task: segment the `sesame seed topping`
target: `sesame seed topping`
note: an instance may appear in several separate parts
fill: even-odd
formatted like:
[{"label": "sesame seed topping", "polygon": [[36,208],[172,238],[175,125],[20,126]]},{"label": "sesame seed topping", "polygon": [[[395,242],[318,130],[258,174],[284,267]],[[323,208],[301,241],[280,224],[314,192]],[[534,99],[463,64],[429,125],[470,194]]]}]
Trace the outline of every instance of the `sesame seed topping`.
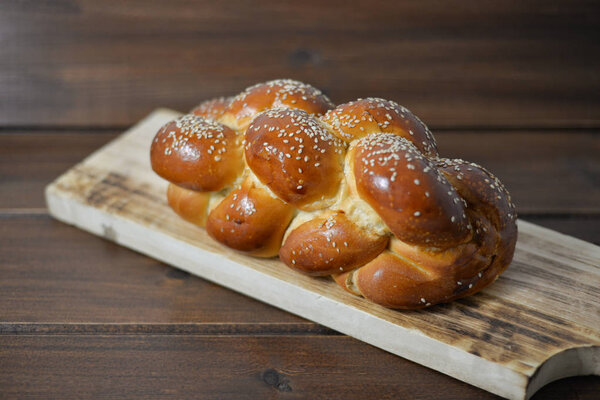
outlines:
[{"label": "sesame seed topping", "polygon": [[[285,173],[287,189],[311,191],[325,171],[330,171],[330,159],[341,164],[347,148],[361,147],[354,153],[356,184],[361,184],[359,178],[369,182],[375,182],[381,187],[401,188],[412,200],[423,201],[422,211],[414,211],[412,215],[421,219],[404,218],[411,224],[428,224],[428,218],[449,218],[456,225],[450,229],[472,228],[469,222],[474,223],[478,233],[488,231],[476,217],[479,209],[464,192],[470,190],[478,190],[485,194],[485,200],[499,208],[503,203],[507,203],[510,211],[509,218],[517,218],[510,197],[500,182],[476,164],[438,158],[435,142],[429,129],[407,109],[393,102],[375,98],[361,99],[336,107],[319,118],[300,109],[316,109],[312,105],[333,106],[321,92],[309,85],[290,80],[276,80],[248,88],[234,99],[252,118],[243,141],[236,137],[233,145],[226,126],[219,124],[216,104],[214,112],[208,105],[202,106],[211,117],[183,116],[161,136],[165,155],[169,156],[183,149],[196,139],[208,140],[197,157],[216,161],[227,160],[226,151],[242,143],[249,169],[262,181],[259,170],[253,169],[251,155],[274,164],[270,170]],[[341,246],[350,247],[333,229],[337,221],[333,215],[326,220],[325,225],[329,231],[324,237],[339,254]],[[415,208],[394,201],[399,197],[390,192],[384,203],[398,212]],[[482,171],[486,174],[485,184],[477,182],[480,188],[471,189],[473,177]],[[268,97],[267,108],[256,107],[255,93]],[[248,207],[238,205],[235,212],[252,213],[256,211],[253,205]],[[439,202],[444,202],[444,213],[433,211]],[[352,197],[356,195],[354,184],[349,184],[348,192]],[[316,252],[310,244],[302,244],[307,253]],[[325,259],[320,252],[321,264],[329,264],[335,258]],[[469,202],[469,219],[463,211],[467,205],[466,198]],[[430,235],[423,241],[435,243],[435,238]],[[429,307],[429,302],[422,296],[419,301]],[[226,220],[238,218],[225,214]],[[324,165],[317,175],[313,171]],[[482,271],[476,275],[482,279]],[[462,281],[456,281],[457,285],[463,285]],[[296,249],[290,253],[296,255]]]}]

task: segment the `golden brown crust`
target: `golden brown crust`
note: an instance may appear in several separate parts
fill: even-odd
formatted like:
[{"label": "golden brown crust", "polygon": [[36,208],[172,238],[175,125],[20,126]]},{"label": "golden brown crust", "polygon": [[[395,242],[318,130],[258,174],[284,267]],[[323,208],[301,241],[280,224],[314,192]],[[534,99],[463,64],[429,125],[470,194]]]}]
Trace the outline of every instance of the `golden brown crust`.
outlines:
[{"label": "golden brown crust", "polygon": [[294,213],[294,208],[271,196],[265,189],[256,186],[247,178],[240,187],[232,192],[209,213],[206,228],[209,235],[219,242],[231,248],[260,257],[271,257],[277,255],[280,248],[283,235]]},{"label": "golden brown crust", "polygon": [[454,246],[467,240],[470,234],[470,226],[466,215],[464,203],[452,185],[439,173],[435,164],[421,154],[413,144],[401,137],[390,134],[380,134],[366,137],[357,142],[352,151],[353,167],[358,194],[364,200],[378,213],[396,237],[409,243],[440,247]]},{"label": "golden brown crust", "polygon": [[479,165],[459,159],[447,159],[443,158],[437,160],[437,166],[455,188],[461,197],[465,199],[469,209],[473,209],[482,214],[496,226],[502,236],[510,239],[516,231],[516,210],[509,193],[499,179]]},{"label": "golden brown crust", "polygon": [[431,304],[430,299],[437,291],[449,289],[440,285],[449,284],[449,279],[439,280],[431,278],[427,269],[418,266],[387,250],[370,263],[359,269],[354,276],[355,283],[362,295],[375,303],[392,308],[417,308]]},{"label": "golden brown crust", "polygon": [[218,98],[212,99],[202,102],[189,112],[195,115],[200,116],[212,121],[219,121],[220,117],[227,111],[234,97],[222,97]]},{"label": "golden brown crust", "polygon": [[262,183],[266,185],[281,199],[301,209],[312,209],[311,204],[315,202],[327,202],[336,193],[342,178],[344,149],[343,143],[332,135],[320,122],[302,110],[280,109],[272,109],[257,116],[247,130],[246,137],[245,153],[247,164]]},{"label": "golden brown crust", "polygon": [[229,113],[241,131],[244,131],[257,114],[266,110],[276,108],[287,108],[303,110],[310,114],[321,115],[334,107],[333,103],[319,90],[310,85],[298,81],[287,79],[279,79],[251,86],[234,98],[229,108]]},{"label": "golden brown crust", "polygon": [[403,137],[411,142],[425,155],[429,157],[434,157],[438,155],[435,139],[428,127],[410,111],[394,102],[378,98],[368,98],[354,101],[340,105],[329,111],[322,117],[322,121],[330,126],[335,134],[341,139],[349,143],[371,134],[388,133]]},{"label": "golden brown crust", "polygon": [[[493,251],[498,270],[498,276],[509,265],[514,253],[518,232],[516,223],[517,219],[516,209],[507,190],[498,178],[479,165],[458,159],[439,159],[438,166],[447,178],[456,188],[458,192],[465,200],[470,211],[478,217],[472,218],[475,222],[474,226],[476,234],[486,237],[497,237],[496,247]],[[480,220],[488,221],[492,228],[481,225]],[[487,285],[493,281],[495,277]]]},{"label": "golden brown crust", "polygon": [[444,160],[437,160],[437,165],[457,189],[461,197],[465,199],[467,216],[472,226],[473,234],[469,242],[445,249],[434,249],[421,245],[410,245],[397,239],[392,239],[389,249],[369,263],[350,274],[336,279],[338,283],[350,291],[359,293],[363,296],[383,306],[394,308],[419,308],[451,301],[478,292],[490,284],[508,267],[513,255],[517,238],[516,215],[508,193],[499,180],[478,165],[460,160]]},{"label": "golden brown crust", "polygon": [[[492,259],[481,254],[473,243],[460,246],[452,251],[444,251],[436,252],[421,248],[408,254],[398,253],[392,250],[387,250],[375,259],[358,270],[353,277],[355,285],[363,296],[381,305],[392,308],[419,308],[450,301],[463,296],[473,289],[473,283],[479,280],[477,273],[486,269],[489,265]],[[416,260],[409,257],[411,253],[418,256]]]},{"label": "golden brown crust", "polygon": [[171,183],[168,187],[167,196],[169,206],[182,218],[187,221],[199,226],[205,226],[208,206],[211,194],[206,192],[200,192],[187,189],[177,186]]},{"label": "golden brown crust", "polygon": [[281,260],[287,265],[306,274],[322,276],[347,271],[366,264],[384,250],[389,240],[388,236],[380,236],[369,234],[359,228],[347,218],[343,212],[329,212],[317,218],[312,219],[294,229],[287,237],[279,253]]},{"label": "golden brown crust", "polygon": [[[392,308],[414,309],[451,301],[477,292],[493,282],[508,265],[499,260],[494,253],[496,243],[494,236],[477,234],[474,241],[449,250],[433,251],[418,246],[408,250],[405,244],[393,243],[391,248],[355,272],[345,284],[355,286],[361,295],[380,305]],[[487,229],[493,229],[490,224]]]},{"label": "golden brown crust", "polygon": [[[172,182],[168,190],[168,203],[181,217],[205,228],[214,239],[234,249],[263,257],[275,256],[279,252],[282,261],[298,271],[312,275],[330,275],[348,292],[365,297],[387,307],[413,309],[450,301],[476,292],[493,282],[512,260],[517,237],[516,214],[507,191],[495,177],[480,166],[460,160],[439,159],[435,141],[427,127],[407,109],[391,101],[371,98],[343,104],[334,109],[329,99],[313,87],[296,81],[279,80],[253,86],[234,98],[215,99],[200,104],[191,113],[163,126],[151,147],[151,165],[157,173]],[[282,247],[282,239],[291,222],[291,227]],[[221,191],[215,197],[209,192]]]},{"label": "golden brown crust", "polygon": [[337,274],[332,274],[332,277],[336,283],[346,291],[351,294],[362,297],[362,295],[358,289],[354,284],[353,276],[357,269],[348,271]]},{"label": "golden brown crust", "polygon": [[198,191],[218,191],[232,183],[242,171],[244,167],[241,144],[242,138],[236,132],[225,126],[198,116],[188,114],[164,125],[154,138],[151,148],[151,164],[155,172],[162,177],[179,186]]}]

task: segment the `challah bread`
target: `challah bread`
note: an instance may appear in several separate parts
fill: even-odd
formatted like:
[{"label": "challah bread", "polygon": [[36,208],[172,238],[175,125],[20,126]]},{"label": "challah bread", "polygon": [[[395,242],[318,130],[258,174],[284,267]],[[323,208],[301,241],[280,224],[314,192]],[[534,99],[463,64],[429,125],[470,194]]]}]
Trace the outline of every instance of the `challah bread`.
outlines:
[{"label": "challah bread", "polygon": [[282,109],[272,109],[262,113],[255,118],[246,131],[245,158],[250,169],[262,183],[266,185],[280,199],[302,210],[310,210],[321,209],[333,203],[343,175],[344,147],[343,142],[332,135],[322,123],[302,110]]},{"label": "challah bread", "polygon": [[215,121],[219,118],[228,110],[233,99],[233,97],[221,97],[215,99],[209,100],[202,103],[192,110],[191,113],[192,114],[203,117],[209,120]]},{"label": "challah bread", "polygon": [[181,217],[199,226],[205,226],[210,236],[228,247],[259,257],[279,256],[288,267],[316,277],[331,275],[345,290],[387,307],[414,309],[450,301],[477,292],[494,281],[511,262],[517,237],[516,214],[508,193],[498,179],[478,165],[461,160],[439,158],[435,139],[427,127],[407,109],[391,101],[369,98],[335,106],[318,89],[297,81],[278,80],[252,86],[234,98],[221,98],[202,103],[189,114],[167,124],[157,133],[151,148],[152,167],[161,176],[171,182],[167,194],[169,205]]},{"label": "challah bread", "polygon": [[319,276],[338,274],[361,267],[379,255],[388,245],[389,235],[381,235],[361,229],[347,217],[345,212],[339,211],[329,211],[304,223],[292,230],[286,238],[280,252],[280,256],[283,262],[302,272],[312,275]]},{"label": "challah bread", "polygon": [[170,183],[167,190],[167,198],[169,206],[179,215],[184,219],[196,225],[205,226],[207,217],[208,205],[211,198],[211,192],[199,192],[183,188],[172,183]]},{"label": "challah bread", "polygon": [[169,180],[176,185],[193,190],[203,192],[218,191],[230,185],[244,169],[244,165],[241,144],[243,137],[233,130],[225,126],[198,116],[188,114],[163,126],[157,134],[151,150],[152,167],[160,176],[169,176]]},{"label": "challah bread", "polygon": [[270,257],[277,255],[283,235],[294,214],[294,207],[271,195],[269,191],[262,187],[257,185],[250,179],[245,179],[241,186],[230,193],[210,211],[206,225],[207,231],[214,239],[234,249],[247,252],[255,256]]},{"label": "challah bread", "polygon": [[309,85],[294,80],[276,80],[254,85],[233,98],[222,118],[222,122],[235,128],[243,134],[248,126],[257,114],[270,109],[283,108],[303,110],[310,114],[321,115],[334,107],[333,103],[319,90]]},{"label": "challah bread", "polygon": [[374,133],[391,133],[405,138],[413,143],[423,154],[432,157],[438,156],[436,143],[432,134],[424,123],[408,110],[394,102],[376,98],[366,98],[343,104],[328,112],[323,116],[322,121],[331,127],[333,133],[341,139],[348,143]]}]

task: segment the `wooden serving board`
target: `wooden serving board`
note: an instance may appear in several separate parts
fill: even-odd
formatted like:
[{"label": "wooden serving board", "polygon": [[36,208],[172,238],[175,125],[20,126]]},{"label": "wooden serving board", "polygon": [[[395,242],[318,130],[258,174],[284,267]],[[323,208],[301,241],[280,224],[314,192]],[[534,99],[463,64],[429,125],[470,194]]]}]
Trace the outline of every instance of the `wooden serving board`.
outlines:
[{"label": "wooden serving board", "polygon": [[417,311],[395,311],[378,306],[345,292],[329,279],[307,277],[288,269],[277,259],[256,259],[232,251],[211,240],[203,229],[182,221],[167,207],[165,194],[167,183],[154,174],[149,164],[149,145],[158,128],[179,114],[173,111],[160,109],[62,175],[45,190],[50,214],[60,220],[111,240],[191,273],[321,324],[504,397],[514,399],[528,398],[538,389],[550,381],[573,375],[600,374],[600,248],[592,244],[519,220],[519,238],[513,263],[497,282],[478,294],[452,303]]}]

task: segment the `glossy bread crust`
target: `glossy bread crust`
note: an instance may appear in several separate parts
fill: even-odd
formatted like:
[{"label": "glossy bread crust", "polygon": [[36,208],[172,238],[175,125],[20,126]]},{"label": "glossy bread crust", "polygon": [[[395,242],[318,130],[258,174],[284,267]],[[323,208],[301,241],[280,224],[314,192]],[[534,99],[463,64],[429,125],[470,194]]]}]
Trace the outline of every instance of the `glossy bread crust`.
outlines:
[{"label": "glossy bread crust", "polygon": [[276,256],[279,250],[284,233],[294,213],[294,208],[279,199],[273,197],[264,189],[256,185],[247,179],[239,188],[231,192],[209,213],[206,225],[208,234],[219,242],[233,249],[246,252],[254,256],[267,257]]},{"label": "glossy bread crust", "polygon": [[509,265],[513,256],[517,237],[516,212],[508,193],[499,180],[482,167],[465,161],[440,158],[434,138],[426,125],[407,109],[391,101],[375,98],[361,99],[335,107],[318,89],[297,81],[278,80],[252,86],[235,97],[210,100],[200,104],[191,113],[167,124],[157,133],[151,148],[152,168],[171,183],[167,193],[169,205],[184,219],[207,229],[210,236],[225,246],[254,256],[271,257],[278,255],[287,266],[302,273],[315,276],[332,276],[339,285],[351,294],[361,296],[385,307],[415,309],[451,301],[477,292],[493,282]]},{"label": "glossy bread crust", "polygon": [[340,105],[329,111],[322,117],[322,121],[330,126],[335,135],[348,143],[372,134],[387,133],[403,137],[411,142],[425,155],[429,157],[434,157],[438,155],[437,147],[434,136],[426,125],[408,109],[394,102],[378,98],[365,98]]},{"label": "glossy bread crust", "polygon": [[212,121],[218,121],[229,108],[234,97],[221,97],[214,99],[208,100],[201,103],[193,109],[190,113],[195,115],[200,116]]},{"label": "glossy bread crust", "polygon": [[334,104],[318,89],[310,85],[297,81],[289,79],[280,79],[258,84],[248,88],[233,99],[228,109],[228,120],[237,127],[240,131],[244,131],[257,114],[270,109],[281,108],[300,109],[310,114],[321,115],[334,107]]},{"label": "glossy bread crust", "polygon": [[437,159],[437,166],[454,186],[466,205],[465,209],[471,233],[469,242],[443,249],[419,245],[412,245],[395,238],[390,243],[389,249],[348,277],[342,284],[349,288],[353,288],[365,297],[386,307],[412,309],[450,301],[476,293],[495,281],[498,277],[509,265],[514,253],[517,236],[516,213],[509,194],[497,178],[478,165],[460,160]]},{"label": "glossy bread crust", "polygon": [[372,206],[396,237],[411,244],[421,244],[438,247],[446,247],[459,244],[468,239],[470,234],[469,222],[466,215],[465,204],[455,189],[439,171],[434,163],[426,157],[409,141],[401,137],[390,134],[368,135],[359,141],[353,148],[353,171],[359,196]]},{"label": "glossy bread crust", "polygon": [[336,212],[327,212],[321,216],[310,220],[295,228],[286,239],[284,244],[279,252],[279,256],[284,263],[292,268],[311,275],[322,276],[341,273],[364,265],[383,251],[388,245],[389,237],[372,234],[362,230],[347,218],[342,211]]},{"label": "glossy bread crust", "polygon": [[150,155],[152,167],[157,174],[177,185],[189,189],[199,191],[218,191],[231,184],[243,170],[244,166],[241,145],[243,138],[233,130],[223,125],[192,114],[187,114],[163,126],[156,135],[152,143]]},{"label": "glossy bread crust", "polygon": [[344,148],[343,143],[335,137],[317,120],[302,110],[282,109],[272,109],[257,116],[248,128],[246,133],[245,156],[248,166],[261,182],[270,188],[279,198],[301,209],[312,209],[311,204],[315,202],[326,202],[334,196],[342,179]]}]

